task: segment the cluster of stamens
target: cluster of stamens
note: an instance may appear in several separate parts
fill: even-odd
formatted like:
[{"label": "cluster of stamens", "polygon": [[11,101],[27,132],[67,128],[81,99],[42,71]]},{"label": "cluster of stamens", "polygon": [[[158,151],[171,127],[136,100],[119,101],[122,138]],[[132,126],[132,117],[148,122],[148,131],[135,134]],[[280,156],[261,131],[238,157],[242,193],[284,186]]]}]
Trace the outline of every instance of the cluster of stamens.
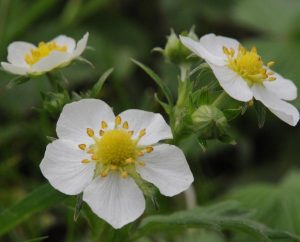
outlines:
[{"label": "cluster of stamens", "polygon": [[105,177],[111,172],[119,172],[122,178],[127,178],[130,171],[135,170],[135,165],[145,166],[145,162],[140,161],[140,157],[144,156],[145,153],[150,153],[154,150],[152,146],[139,146],[138,143],[142,137],[146,135],[146,129],[140,130],[137,138],[133,138],[134,131],[129,130],[129,125],[127,121],[123,122],[120,116],[115,117],[115,125],[114,129],[108,129],[108,124],[103,120],[100,125],[100,129],[97,136],[93,129],[87,128],[86,132],[88,136],[94,140],[94,144],[88,146],[85,144],[79,144],[78,148],[90,155],[90,159],[85,159],[81,161],[84,165],[92,162],[96,163],[95,175],[99,175]]},{"label": "cluster of stamens", "polygon": [[238,49],[238,53],[235,53],[235,49],[223,46],[223,51],[227,58],[227,65],[245,79],[251,87],[254,84],[261,83],[266,80],[271,81],[277,80],[275,76],[274,77],[274,72],[270,71],[267,69],[274,65],[275,62],[271,61],[267,63],[267,68],[265,67],[263,62],[261,56],[257,54],[257,50],[255,46],[249,51],[241,45],[240,45]]},{"label": "cluster of stamens", "polygon": [[44,42],[40,42],[37,48],[31,49],[29,53],[24,56],[24,58],[27,64],[32,65],[36,63],[42,59],[43,58],[47,56],[52,52],[54,51],[65,52],[67,51],[67,47],[66,45],[62,46],[58,45],[54,42],[50,42],[46,43]]}]

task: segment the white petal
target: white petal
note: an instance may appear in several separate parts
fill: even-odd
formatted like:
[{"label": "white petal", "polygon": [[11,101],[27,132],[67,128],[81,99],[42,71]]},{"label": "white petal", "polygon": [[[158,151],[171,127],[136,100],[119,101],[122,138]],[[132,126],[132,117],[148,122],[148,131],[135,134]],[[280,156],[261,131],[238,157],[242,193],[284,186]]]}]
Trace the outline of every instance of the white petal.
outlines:
[{"label": "white petal", "polygon": [[94,174],[95,164],[96,163],[92,162],[84,165],[81,161],[86,158],[88,158],[85,152],[79,149],[76,143],[64,140],[57,139],[52,143],[47,146],[46,150],[45,155],[40,165],[40,168],[43,174],[48,180],[53,187],[62,192],[66,194],[72,195],[79,194],[92,180]]},{"label": "white petal", "polygon": [[235,72],[228,67],[226,66],[223,67],[214,65],[210,63],[208,63],[212,69],[212,70],[219,82],[222,87],[225,91],[229,95],[233,98],[240,101],[246,102],[251,100],[253,96],[253,94],[246,81]]},{"label": "white petal", "polygon": [[60,46],[67,46],[67,52],[69,53],[73,53],[73,52],[75,48],[75,40],[67,36],[63,35],[59,35],[59,36],[52,40],[54,42]]},{"label": "white petal", "polygon": [[260,85],[254,85],[252,88],[255,99],[256,99],[262,102],[269,110],[283,121],[287,123],[292,126],[294,126],[298,123],[299,119],[299,111],[292,105],[282,100],[281,100],[272,93],[267,90],[264,86]]},{"label": "white petal", "polygon": [[[226,59],[227,59],[227,57],[224,53],[223,51],[223,47],[227,47],[228,49],[233,48],[237,53],[238,47],[241,44],[236,40],[231,38],[220,36],[216,36],[216,35],[211,33],[211,34],[204,35],[204,36],[200,38],[200,43],[206,50],[206,51],[215,56],[222,57]],[[208,60],[208,61],[212,62],[209,60]]]},{"label": "white petal", "polygon": [[173,196],[189,188],[194,179],[188,164],[184,155],[182,151],[178,147],[171,145],[165,144],[161,144],[163,145],[154,146],[154,150],[150,154],[146,154],[142,157],[141,161],[145,162],[145,166],[137,166],[137,170],[143,179],[152,183],[159,188],[161,193],[167,196]]},{"label": "white petal", "polygon": [[67,63],[72,60],[72,55],[69,53],[65,52],[53,51],[48,56],[43,58],[36,63],[37,64],[32,65],[32,69],[31,67],[32,72],[38,72],[36,73],[43,72],[47,72],[52,70],[58,67]]},{"label": "white petal", "polygon": [[278,98],[286,100],[293,100],[297,98],[297,88],[295,84],[290,80],[284,78],[280,75],[276,73],[272,76],[276,77],[276,80],[272,81],[266,81],[264,82],[264,86],[271,92],[275,94]]},{"label": "white petal", "polygon": [[2,68],[8,72],[18,75],[27,75],[29,72],[28,68],[21,66],[14,65],[9,63],[3,62],[1,62],[1,66],[4,67]]},{"label": "white petal", "polygon": [[28,65],[25,61],[25,59],[24,59],[26,54],[29,54],[31,49],[35,49],[36,47],[36,46],[30,43],[18,41],[11,43],[8,47],[8,56],[7,58],[10,63],[14,65],[26,67],[28,67]]},{"label": "white petal", "polygon": [[89,128],[93,129],[96,134],[99,132],[101,125],[101,121],[106,121],[109,129],[114,127],[114,121],[115,117],[111,108],[104,102],[100,100],[94,99],[82,99],[82,100],[65,105],[59,118],[57,125],[56,131],[59,138],[68,139],[76,142],[79,144],[84,143],[89,144],[93,143],[93,139],[89,137],[86,132],[86,129]]},{"label": "white petal", "polygon": [[133,138],[138,138],[139,133],[142,129],[146,129],[146,135],[141,138],[139,145],[147,145],[154,144],[161,140],[165,139],[169,139],[173,138],[171,129],[160,114],[140,110],[130,109],[132,110],[127,110],[118,115],[122,118],[123,122],[127,121],[129,125],[129,130],[134,130]]},{"label": "white petal", "polygon": [[180,38],[183,44],[189,49],[197,55],[206,60],[217,65],[225,65],[225,60],[226,60],[224,56],[218,56],[211,53],[199,42],[192,39],[188,37],[180,36]]},{"label": "white petal", "polygon": [[101,177],[96,178],[84,191],[83,200],[88,203],[91,208],[93,212],[117,229],[122,227],[127,224],[137,219],[143,212],[145,208],[145,200],[142,192],[133,180],[132,178],[127,178],[125,179],[120,177],[119,174],[109,174],[109,176],[103,178]]},{"label": "white petal", "polygon": [[75,51],[74,50],[73,58],[75,58],[81,55],[85,49],[86,47],[89,35],[89,33],[86,33],[83,37],[83,38],[78,41],[77,44]]}]

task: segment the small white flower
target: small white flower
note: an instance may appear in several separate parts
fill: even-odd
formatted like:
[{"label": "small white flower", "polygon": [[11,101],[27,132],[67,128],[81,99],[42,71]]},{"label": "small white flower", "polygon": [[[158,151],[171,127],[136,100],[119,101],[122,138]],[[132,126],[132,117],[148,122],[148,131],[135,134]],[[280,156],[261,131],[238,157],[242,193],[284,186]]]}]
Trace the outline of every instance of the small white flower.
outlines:
[{"label": "small white flower", "polygon": [[270,68],[275,62],[269,61],[265,66],[255,47],[249,51],[244,48],[237,40],[213,34],[207,34],[198,41],[193,40],[189,38],[181,36],[182,43],[196,54],[202,58],[208,63],[223,89],[234,99],[245,102],[249,101],[253,98],[260,101],[274,114],[282,120],[290,125],[295,126],[299,119],[299,112],[295,107],[284,100],[293,100],[297,98],[297,89],[293,82],[272,71]]},{"label": "small white flower", "polygon": [[88,38],[88,32],[76,44],[74,39],[71,38],[64,35],[61,35],[50,41],[46,43],[41,41],[38,46],[36,46],[30,43],[19,41],[11,43],[8,47],[8,56],[7,58],[8,62],[1,62],[1,66],[8,72],[18,75],[39,75],[52,70],[59,67],[63,67],[69,64],[73,60],[80,56],[85,49],[87,44]]},{"label": "small white flower", "polygon": [[119,228],[137,219],[143,212],[145,208],[145,200],[143,194],[131,175],[139,175],[145,180],[155,185],[165,196],[173,196],[187,189],[193,181],[193,177],[183,152],[175,146],[166,144],[157,144],[160,140],[172,138],[171,130],[160,114],[138,110],[127,110],[115,117],[111,108],[104,101],[93,99],[85,99],[65,106],[59,118],[56,131],[58,139],[48,145],[40,167],[43,174],[55,188],[66,194],[73,195],[83,192],[83,199],[97,215],[105,220],[115,228]]}]

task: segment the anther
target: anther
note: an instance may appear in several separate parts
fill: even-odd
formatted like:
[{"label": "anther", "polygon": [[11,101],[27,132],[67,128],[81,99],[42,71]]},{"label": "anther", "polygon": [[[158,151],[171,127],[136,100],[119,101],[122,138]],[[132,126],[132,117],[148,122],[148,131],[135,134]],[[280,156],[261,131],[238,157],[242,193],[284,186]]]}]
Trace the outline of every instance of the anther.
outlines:
[{"label": "anther", "polygon": [[124,129],[128,129],[129,127],[129,125],[127,121],[125,121],[122,126]]},{"label": "anther", "polygon": [[80,144],[78,145],[79,149],[84,150],[86,149],[86,144]]},{"label": "anther", "polygon": [[120,174],[122,178],[126,179],[127,177],[128,179],[128,173],[126,171],[122,171]]},{"label": "anther", "polygon": [[226,55],[230,55],[230,52],[227,47],[223,46],[222,49],[223,47],[223,51]]},{"label": "anther", "polygon": [[128,160],[127,158],[125,162],[128,164],[131,164],[135,162],[136,161],[132,158],[128,158]]},{"label": "anther", "polygon": [[102,136],[106,133],[105,132],[104,130],[100,130],[99,133],[100,136]]},{"label": "anther", "polygon": [[254,45],[251,49],[251,52],[256,53],[257,53],[257,49]]},{"label": "anther", "polygon": [[85,159],[81,161],[81,163],[86,164],[90,162],[90,160],[86,159]]},{"label": "anther", "polygon": [[269,67],[269,68],[273,66],[275,63],[274,61],[271,61],[267,63],[267,67]]},{"label": "anther", "polygon": [[146,129],[142,129],[139,133],[139,137],[141,138],[142,137],[146,134]]},{"label": "anther", "polygon": [[86,152],[89,154],[94,154],[94,149],[90,149]]},{"label": "anther", "polygon": [[140,162],[137,163],[141,166],[145,166],[145,163],[140,161]]},{"label": "anther", "polygon": [[106,129],[108,126],[106,122],[104,121],[101,122],[101,127],[102,129]]},{"label": "anther", "polygon": [[116,116],[115,121],[115,125],[118,126],[121,124],[122,120],[120,116]]},{"label": "anther", "polygon": [[269,77],[268,80],[271,81],[277,80],[276,79],[276,77]]},{"label": "anther", "polygon": [[93,154],[91,158],[93,159],[91,160],[98,160],[98,159],[97,155]]},{"label": "anther", "polygon": [[151,153],[152,152],[154,148],[150,146],[148,147],[145,148],[145,149],[147,153]]},{"label": "anther", "polygon": [[89,137],[93,137],[94,136],[94,132],[93,129],[89,128],[87,128],[87,133]]},{"label": "anther", "polygon": [[116,165],[110,165],[110,169],[114,171],[117,170],[118,166]]},{"label": "anther", "polygon": [[134,131],[133,132],[132,130],[127,132],[131,135],[133,135]]},{"label": "anther", "polygon": [[108,171],[101,171],[100,173],[101,177],[106,177],[108,175]]}]

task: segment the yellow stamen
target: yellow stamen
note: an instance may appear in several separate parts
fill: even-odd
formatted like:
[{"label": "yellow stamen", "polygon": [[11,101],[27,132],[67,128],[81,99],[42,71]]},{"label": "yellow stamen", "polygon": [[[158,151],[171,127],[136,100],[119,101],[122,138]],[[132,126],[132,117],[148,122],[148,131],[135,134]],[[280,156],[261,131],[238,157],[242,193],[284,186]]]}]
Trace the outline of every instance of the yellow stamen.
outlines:
[{"label": "yellow stamen", "polygon": [[150,147],[146,147],[145,149],[147,153],[151,153],[154,149],[153,147],[149,146]]},{"label": "yellow stamen", "polygon": [[91,160],[98,160],[98,156],[94,154],[93,154],[91,158],[93,159]]},{"label": "yellow stamen", "polygon": [[129,164],[131,164],[135,162],[135,160],[134,159],[130,157],[131,158],[126,159],[126,163]]},{"label": "yellow stamen", "polygon": [[50,42],[46,43],[44,42],[40,42],[37,48],[31,49],[29,53],[27,53],[24,57],[25,62],[30,65],[33,65],[38,62],[42,59],[48,56],[54,51],[63,52],[67,52],[67,46],[65,45],[62,46],[57,44],[54,42]]},{"label": "yellow stamen", "polygon": [[134,132],[135,131],[130,130],[132,131],[128,131],[128,133],[132,136]]},{"label": "yellow stamen", "polygon": [[86,152],[89,154],[94,154],[95,150],[94,152],[94,149],[90,149]]},{"label": "yellow stamen", "polygon": [[141,166],[145,166],[145,162],[141,162],[141,161],[137,163]]},{"label": "yellow stamen", "polygon": [[81,161],[81,163],[86,164],[90,162],[90,160],[86,159],[85,159]]},{"label": "yellow stamen", "polygon": [[84,150],[86,149],[86,144],[80,144],[78,145],[79,149]]},{"label": "yellow stamen", "polygon": [[106,133],[105,132],[104,130],[100,130],[99,133],[100,136],[102,136]]},{"label": "yellow stamen", "polygon": [[271,61],[267,63],[267,67],[269,67],[269,68],[273,66],[275,63],[274,61]]},{"label": "yellow stamen", "polygon": [[125,121],[122,126],[124,129],[128,129],[129,127],[128,123],[129,122]]},{"label": "yellow stamen", "polygon": [[121,173],[121,177],[125,179],[128,178],[128,173],[126,171],[122,171]]},{"label": "yellow stamen", "polygon": [[110,165],[110,169],[114,171],[118,169],[118,166],[116,165]]},{"label": "yellow stamen", "polygon": [[142,129],[139,133],[139,137],[141,138],[142,137],[146,134],[146,129]]},{"label": "yellow stamen", "polygon": [[[235,56],[233,48],[229,50],[228,48],[224,46],[223,49],[224,54],[227,55],[227,66],[244,78],[247,81],[249,86],[259,83],[259,84],[267,80],[271,81],[276,79],[273,72],[268,72],[261,58],[257,53],[256,47],[252,47],[250,51],[246,49],[240,44],[238,48],[238,52]],[[271,67],[275,62],[271,61],[267,63],[267,68]]]},{"label": "yellow stamen", "polygon": [[118,126],[122,123],[122,120],[120,116],[116,116],[115,121],[115,125]]},{"label": "yellow stamen", "polygon": [[101,122],[101,127],[102,129],[106,129],[108,126],[106,122],[104,121]]},{"label": "yellow stamen", "polygon": [[89,137],[93,137],[94,136],[94,132],[93,129],[89,128],[87,128],[87,133]]}]

